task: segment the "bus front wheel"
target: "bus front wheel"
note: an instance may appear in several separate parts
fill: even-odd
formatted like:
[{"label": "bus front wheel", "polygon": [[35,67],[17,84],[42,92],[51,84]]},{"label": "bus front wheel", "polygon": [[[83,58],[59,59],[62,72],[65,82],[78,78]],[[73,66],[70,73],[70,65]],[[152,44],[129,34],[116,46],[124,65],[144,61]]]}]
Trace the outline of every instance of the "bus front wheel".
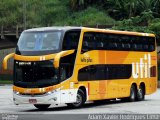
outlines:
[{"label": "bus front wheel", "polygon": [[78,108],[82,106],[85,102],[85,92],[84,94],[83,90],[79,89],[77,95],[76,102],[74,103],[68,103],[67,106],[73,108]]},{"label": "bus front wheel", "polygon": [[34,104],[35,107],[40,110],[44,110],[48,108],[50,105],[51,104]]}]

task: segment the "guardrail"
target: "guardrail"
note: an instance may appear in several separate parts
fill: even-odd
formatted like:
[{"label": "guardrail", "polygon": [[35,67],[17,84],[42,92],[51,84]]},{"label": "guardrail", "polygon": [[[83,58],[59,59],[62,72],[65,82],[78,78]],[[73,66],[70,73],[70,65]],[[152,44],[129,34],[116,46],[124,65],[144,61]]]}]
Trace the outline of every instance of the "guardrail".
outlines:
[{"label": "guardrail", "polygon": [[7,28],[6,26],[6,28],[3,26],[1,26],[1,32],[0,33],[1,39],[5,39],[6,36],[16,36],[17,40],[19,37],[20,33],[24,30],[23,27],[21,27],[17,25],[18,26],[12,27]]}]

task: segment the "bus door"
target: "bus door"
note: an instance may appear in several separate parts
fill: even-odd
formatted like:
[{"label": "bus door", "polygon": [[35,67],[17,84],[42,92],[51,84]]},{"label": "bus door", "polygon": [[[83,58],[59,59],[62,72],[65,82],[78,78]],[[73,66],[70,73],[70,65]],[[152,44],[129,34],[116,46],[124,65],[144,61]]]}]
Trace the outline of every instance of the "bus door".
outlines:
[{"label": "bus door", "polygon": [[70,30],[65,33],[62,45],[62,50],[66,51],[71,50],[71,51],[74,50],[74,52],[66,56],[62,57],[60,61],[61,65],[61,69],[60,72],[61,70],[60,76],[62,77],[61,88],[62,86],[62,90],[65,85],[65,91],[66,92],[62,91],[61,97],[61,101],[66,101],[73,102],[71,101],[75,102],[75,100],[73,100],[77,98],[74,98],[72,93],[73,93],[74,86],[74,82],[73,82],[75,79],[71,82],[68,80],[66,79],[73,79],[70,77],[74,77],[71,75],[74,75],[74,69],[76,61],[75,61],[77,56],[77,52],[79,40],[80,35],[81,31],[79,30]]},{"label": "bus door", "polygon": [[70,91],[71,93],[70,88],[70,81],[65,79],[67,79],[67,72],[65,67],[61,67],[59,72],[60,74],[60,81],[61,79],[60,84],[60,93],[61,103],[67,103],[71,101],[71,100]]}]

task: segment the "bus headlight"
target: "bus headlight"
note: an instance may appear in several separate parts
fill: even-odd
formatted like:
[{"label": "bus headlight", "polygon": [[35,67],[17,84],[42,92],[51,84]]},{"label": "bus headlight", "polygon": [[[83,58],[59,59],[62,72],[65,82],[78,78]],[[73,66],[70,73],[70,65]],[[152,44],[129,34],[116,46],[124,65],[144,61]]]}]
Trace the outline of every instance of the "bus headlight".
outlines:
[{"label": "bus headlight", "polygon": [[52,90],[54,91],[50,91],[45,94],[50,95],[54,93],[56,91]]},{"label": "bus headlight", "polygon": [[46,93],[49,95],[52,94],[51,90],[50,92]]},{"label": "bus headlight", "polygon": [[49,95],[53,93],[59,92],[60,90],[60,88],[56,89],[52,91],[47,92],[48,96]]},{"label": "bus headlight", "polygon": [[17,95],[21,94],[17,91],[13,91],[13,93],[15,93]]}]

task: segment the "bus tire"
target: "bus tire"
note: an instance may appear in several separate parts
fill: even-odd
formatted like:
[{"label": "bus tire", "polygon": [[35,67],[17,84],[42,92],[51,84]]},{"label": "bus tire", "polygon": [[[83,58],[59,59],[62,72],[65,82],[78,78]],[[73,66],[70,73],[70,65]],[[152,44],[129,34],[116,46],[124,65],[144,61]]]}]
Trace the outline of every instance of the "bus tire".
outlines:
[{"label": "bus tire", "polygon": [[145,96],[145,89],[141,84],[139,88],[137,91],[137,101],[141,101],[144,100]]},{"label": "bus tire", "polygon": [[132,85],[130,89],[130,95],[128,99],[129,102],[134,102],[136,99],[136,89],[135,85]]},{"label": "bus tire", "polygon": [[34,104],[35,107],[40,110],[45,110],[51,105],[49,104]]},{"label": "bus tire", "polygon": [[77,101],[74,103],[68,103],[67,106],[73,108],[79,108],[83,106],[85,102],[85,92],[84,94],[83,90],[79,89],[77,93]]}]

